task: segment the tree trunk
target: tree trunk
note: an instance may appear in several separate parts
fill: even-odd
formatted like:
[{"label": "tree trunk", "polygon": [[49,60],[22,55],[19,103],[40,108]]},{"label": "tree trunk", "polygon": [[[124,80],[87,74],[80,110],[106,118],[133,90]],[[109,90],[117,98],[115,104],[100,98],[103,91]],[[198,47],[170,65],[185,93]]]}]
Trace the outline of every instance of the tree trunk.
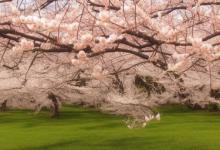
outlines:
[{"label": "tree trunk", "polygon": [[48,94],[48,98],[52,101],[52,105],[53,104],[51,108],[51,113],[52,111],[51,117],[55,117],[59,116],[59,103],[57,97],[51,92],[49,93]]},{"label": "tree trunk", "polygon": [[4,100],[0,107],[0,111],[3,112],[5,112],[7,108],[7,100]]}]

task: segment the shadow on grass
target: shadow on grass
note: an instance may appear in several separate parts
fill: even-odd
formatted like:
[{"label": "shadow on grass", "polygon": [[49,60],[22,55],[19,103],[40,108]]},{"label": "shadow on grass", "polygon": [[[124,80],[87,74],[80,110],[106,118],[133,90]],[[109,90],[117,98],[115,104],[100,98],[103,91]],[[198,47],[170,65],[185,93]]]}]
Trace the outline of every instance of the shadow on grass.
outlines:
[{"label": "shadow on grass", "polygon": [[[97,111],[91,110],[81,109],[73,107],[72,108],[68,108],[61,109],[60,116],[56,118],[52,118],[49,116],[49,112],[44,111],[39,113],[40,114],[34,114],[34,112],[18,110],[8,110],[10,111],[4,113],[0,113],[0,118],[1,116],[0,122],[0,126],[6,124],[13,124],[20,125],[24,128],[30,128],[40,126],[58,126],[66,124],[67,121],[69,124],[80,125],[91,123],[98,122],[97,127],[96,125],[92,125],[88,127],[88,131],[90,129],[96,129],[102,127],[107,127],[112,128],[113,126],[117,127],[114,124],[118,121],[120,117],[112,115],[107,114],[103,114]],[[107,124],[102,124],[105,122]],[[86,128],[83,127],[85,130]],[[26,115],[23,114],[26,113]]]},{"label": "shadow on grass", "polygon": [[35,146],[31,147],[19,148],[13,150],[50,150],[56,148],[60,148],[72,145],[76,144],[75,145],[79,143],[80,142],[76,140],[74,141],[66,141],[50,144],[48,144],[40,146]]},{"label": "shadow on grass", "polygon": [[[92,149],[101,150],[125,150],[146,149],[150,149],[167,150],[174,149],[178,147],[179,146],[174,143],[172,143],[174,139],[173,138],[169,138],[167,139],[166,137],[158,139],[156,136],[144,137],[137,137],[133,136],[135,137],[114,138],[116,139],[102,140],[92,141],[92,142],[88,140],[88,142],[86,139],[82,140],[77,140],[65,141],[56,143],[37,146],[14,149],[15,150],[94,150]],[[185,149],[189,149],[191,150],[190,147],[197,147],[192,143],[188,143],[188,145],[183,145],[180,150]],[[206,150],[206,148],[203,149],[203,148],[199,150]]]},{"label": "shadow on grass", "polygon": [[87,141],[86,139],[82,140],[76,140],[66,141],[50,144],[43,145],[39,146],[28,147],[13,149],[14,150],[52,150],[54,149],[59,150],[64,149],[72,150],[76,150],[83,149],[81,150],[87,149],[85,150],[101,149],[105,149],[112,150],[120,148],[118,149],[127,149],[132,150],[139,147],[139,146],[143,147],[144,144],[152,144],[154,139],[152,139],[150,140],[143,137],[129,137],[127,138],[119,138],[102,141],[102,140],[94,142]]}]

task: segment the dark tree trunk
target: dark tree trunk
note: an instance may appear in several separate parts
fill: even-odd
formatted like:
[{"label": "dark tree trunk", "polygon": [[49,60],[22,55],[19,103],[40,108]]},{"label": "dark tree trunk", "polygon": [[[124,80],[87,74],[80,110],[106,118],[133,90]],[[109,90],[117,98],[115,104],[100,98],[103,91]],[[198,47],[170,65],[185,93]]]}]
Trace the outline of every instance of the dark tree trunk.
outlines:
[{"label": "dark tree trunk", "polygon": [[4,100],[0,107],[0,111],[3,112],[5,112],[7,108],[7,100]]},{"label": "dark tree trunk", "polygon": [[55,117],[59,116],[59,103],[57,97],[51,92],[49,93],[48,94],[48,98],[52,101],[53,105],[51,108],[52,115],[51,116],[51,117]]},{"label": "dark tree trunk", "polygon": [[115,79],[113,80],[113,84],[114,84],[117,89],[118,87],[118,90],[120,94],[124,94],[125,92],[123,83],[120,79],[117,73],[115,75]]}]

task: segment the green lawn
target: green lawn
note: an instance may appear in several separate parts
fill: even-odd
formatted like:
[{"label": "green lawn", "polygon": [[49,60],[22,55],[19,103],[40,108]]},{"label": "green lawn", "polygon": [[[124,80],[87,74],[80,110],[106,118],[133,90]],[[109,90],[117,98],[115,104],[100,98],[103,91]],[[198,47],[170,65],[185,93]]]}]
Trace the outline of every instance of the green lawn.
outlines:
[{"label": "green lawn", "polygon": [[56,119],[49,118],[47,114],[43,113],[36,115],[28,111],[11,111],[4,113],[0,113],[0,150],[220,150],[220,113],[216,113],[197,111],[191,111],[187,109],[175,106],[177,107],[168,107],[161,109],[162,116],[161,121],[153,121],[145,129],[128,129],[123,122],[123,118],[104,114],[86,109],[71,107],[66,107],[62,109],[61,116]]}]

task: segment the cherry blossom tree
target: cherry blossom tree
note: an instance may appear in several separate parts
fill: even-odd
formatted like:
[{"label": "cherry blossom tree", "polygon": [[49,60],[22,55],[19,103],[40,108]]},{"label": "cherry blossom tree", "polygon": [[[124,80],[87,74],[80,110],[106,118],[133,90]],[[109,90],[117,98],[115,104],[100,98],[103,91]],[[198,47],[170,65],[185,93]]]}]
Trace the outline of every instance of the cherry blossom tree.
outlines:
[{"label": "cherry blossom tree", "polygon": [[[24,85],[27,79],[29,71],[34,64],[43,62],[37,60],[49,59],[55,63],[61,64],[70,65],[74,68],[72,73],[79,77],[79,71],[87,75],[86,79],[93,78],[104,81],[109,77],[113,78],[121,94],[125,91],[121,79],[120,74],[133,69],[139,66],[144,66],[150,64],[162,71],[154,77],[159,81],[164,77],[169,77],[174,76],[178,78],[187,71],[191,70],[210,74],[210,84],[212,79],[212,75],[216,70],[220,56],[219,38],[220,34],[220,3],[216,0],[30,0],[26,1],[20,0],[0,0],[0,36],[1,56],[0,61],[2,66],[10,70],[17,70],[24,60],[28,60],[28,66],[25,72]],[[55,55],[59,57],[61,61],[50,59]],[[65,81],[77,81],[71,77]],[[67,56],[64,59],[63,55]]]},{"label": "cherry blossom tree", "polygon": [[[171,1],[167,0],[145,1],[139,0],[135,1],[127,0],[122,1],[118,0],[107,0],[103,1],[93,0],[84,0],[74,1],[70,0],[64,1],[31,1],[27,2],[21,1],[7,1],[1,1],[1,34],[2,60],[4,60],[5,53],[10,53],[20,55],[20,59],[26,53],[32,53],[37,56],[40,53],[77,53],[76,58],[72,58],[71,62],[77,66],[84,64],[89,64],[90,58],[102,56],[107,53],[113,54],[113,58],[121,54],[129,54],[133,56],[125,60],[130,61],[136,57],[146,61],[146,63],[152,63],[164,70],[171,71],[184,70],[193,65],[195,65],[200,61],[205,61],[209,64],[219,59],[219,44],[218,40],[219,32],[219,7],[220,3],[214,0],[201,0],[197,1],[191,0],[179,0]],[[13,69],[16,66],[10,66],[3,64],[6,67]],[[97,72],[101,69],[95,69]]]}]

